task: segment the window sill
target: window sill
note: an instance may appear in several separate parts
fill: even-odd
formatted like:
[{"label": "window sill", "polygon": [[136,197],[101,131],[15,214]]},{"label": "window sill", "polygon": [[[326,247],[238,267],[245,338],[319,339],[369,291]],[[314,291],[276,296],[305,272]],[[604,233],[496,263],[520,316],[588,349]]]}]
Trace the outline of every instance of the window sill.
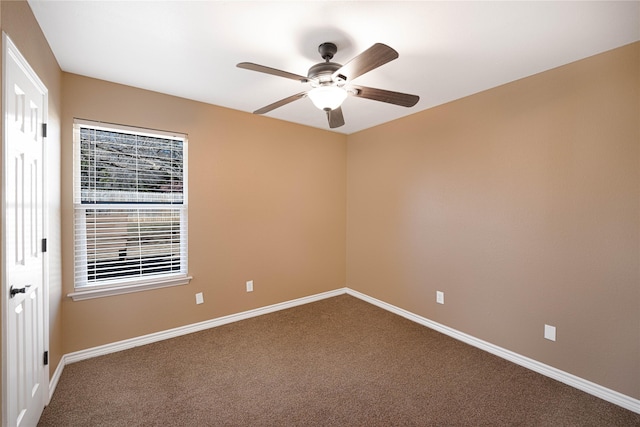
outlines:
[{"label": "window sill", "polygon": [[88,289],[78,290],[67,295],[75,301],[112,296],[155,289],[189,284],[192,278],[191,276],[179,276],[181,277],[163,278],[141,282],[137,282],[133,284],[109,286],[109,287],[94,288],[88,287]]}]

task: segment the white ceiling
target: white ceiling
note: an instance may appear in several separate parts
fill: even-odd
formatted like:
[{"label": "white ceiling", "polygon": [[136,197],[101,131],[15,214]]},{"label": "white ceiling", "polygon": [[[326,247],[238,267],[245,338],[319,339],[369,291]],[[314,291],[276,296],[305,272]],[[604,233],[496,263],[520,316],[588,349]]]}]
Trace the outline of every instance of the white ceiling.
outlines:
[{"label": "white ceiling", "polygon": [[[377,42],[385,43],[400,52],[399,58],[356,79],[356,84],[419,95],[421,100],[412,109],[349,96],[343,105],[346,125],[334,130],[348,134],[636,41],[640,40],[640,1],[505,2],[357,1],[87,1],[28,0],[30,5],[62,69],[69,72],[249,112],[304,90],[307,86],[295,81],[237,68],[236,63],[248,61],[306,76],[309,66],[322,61],[316,47],[323,42],[334,42],[339,47],[333,62],[344,63]],[[267,116],[328,130],[325,114],[314,107],[309,99],[302,99],[270,112]]]}]

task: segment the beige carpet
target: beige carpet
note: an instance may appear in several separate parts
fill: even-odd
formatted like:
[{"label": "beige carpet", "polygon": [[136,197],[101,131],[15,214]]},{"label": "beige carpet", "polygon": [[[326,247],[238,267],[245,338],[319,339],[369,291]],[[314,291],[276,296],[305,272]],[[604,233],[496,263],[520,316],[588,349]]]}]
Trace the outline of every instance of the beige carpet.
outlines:
[{"label": "beige carpet", "polygon": [[344,295],[193,334],[68,365],[65,369],[50,404],[43,413],[39,426],[599,426],[640,426],[639,415],[460,342],[350,296]]}]

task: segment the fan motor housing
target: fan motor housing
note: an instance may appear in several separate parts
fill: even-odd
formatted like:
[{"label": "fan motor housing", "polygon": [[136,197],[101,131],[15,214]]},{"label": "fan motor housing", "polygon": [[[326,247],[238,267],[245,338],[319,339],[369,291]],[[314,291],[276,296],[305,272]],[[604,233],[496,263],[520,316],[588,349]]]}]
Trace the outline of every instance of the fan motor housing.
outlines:
[{"label": "fan motor housing", "polygon": [[323,62],[313,65],[308,71],[308,75],[307,75],[309,79],[317,79],[320,83],[329,82],[332,80],[331,75],[336,71],[342,67],[342,65],[337,63],[331,62]]}]

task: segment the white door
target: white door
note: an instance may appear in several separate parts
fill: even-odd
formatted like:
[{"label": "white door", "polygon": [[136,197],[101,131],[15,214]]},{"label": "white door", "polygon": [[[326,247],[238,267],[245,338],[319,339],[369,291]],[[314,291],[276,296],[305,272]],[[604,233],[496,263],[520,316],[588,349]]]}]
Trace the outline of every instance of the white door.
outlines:
[{"label": "white door", "polygon": [[45,325],[45,266],[42,243],[44,222],[43,165],[44,156],[43,123],[46,116],[47,91],[8,37],[3,35],[4,59],[3,114],[4,118],[3,159],[3,270],[2,296],[4,312],[3,352],[6,362],[3,366],[4,396],[3,424],[10,426],[36,426],[48,398],[48,368],[44,365]]}]

